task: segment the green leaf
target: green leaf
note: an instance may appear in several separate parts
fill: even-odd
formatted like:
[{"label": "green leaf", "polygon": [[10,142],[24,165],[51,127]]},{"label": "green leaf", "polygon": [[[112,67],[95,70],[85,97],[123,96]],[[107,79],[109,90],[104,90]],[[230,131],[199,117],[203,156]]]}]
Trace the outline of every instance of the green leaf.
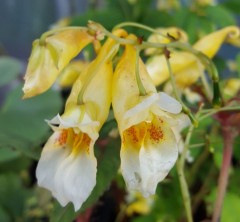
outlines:
[{"label": "green leaf", "polygon": [[22,65],[21,64],[18,60],[10,57],[4,56],[2,57],[0,57],[0,87],[7,84],[16,78],[20,73]]},{"label": "green leaf", "polygon": [[[240,204],[240,196],[236,194],[231,192],[227,192],[225,195],[223,204],[223,208],[221,212],[221,222],[235,222],[239,220]],[[208,203],[209,208],[208,210],[210,214],[211,214],[213,210],[213,206],[216,199],[217,189],[214,189],[207,197],[206,199]]]},{"label": "green leaf", "polygon": [[[103,152],[99,150],[98,161],[97,179],[97,183],[91,194],[80,210],[76,213],[74,211],[73,206],[72,204],[68,204],[65,208],[63,208],[57,203],[56,203],[50,219],[51,222],[67,222],[72,221],[75,217],[76,219],[77,215],[93,205],[110,185],[112,180],[116,177],[120,162],[119,155],[120,140],[116,140],[111,140],[108,145],[104,148]],[[95,148],[100,149],[100,146]]]},{"label": "green leaf", "polygon": [[9,161],[15,159],[20,156],[20,152],[17,150],[6,148],[1,148],[0,146],[0,163],[3,162]]},{"label": "green leaf", "polygon": [[23,216],[24,210],[25,201],[28,196],[29,196],[29,192],[22,186],[22,182],[17,174],[10,173],[12,174],[5,174],[0,175],[0,185],[1,183],[0,190],[0,205],[6,209],[10,217],[15,219],[20,217]]},{"label": "green leaf", "polygon": [[238,0],[227,0],[223,2],[222,5],[233,13],[235,13],[240,14],[240,1]]},{"label": "green leaf", "polygon": [[230,11],[223,6],[219,5],[214,5],[216,6],[210,6],[206,7],[206,13],[208,18],[214,22],[217,26],[222,27],[228,26],[231,25],[236,25],[236,22],[234,17]]},{"label": "green leaf", "polygon": [[236,57],[236,62],[238,75],[240,78],[240,53],[238,53]]},{"label": "green leaf", "polygon": [[0,206],[0,214],[1,222],[11,222],[11,220],[10,216],[9,216],[4,208]]},{"label": "green leaf", "polygon": [[9,94],[0,112],[0,148],[7,148],[19,150],[23,152],[27,155],[31,156],[33,149],[37,147],[44,142],[50,131],[50,128],[44,120],[46,119],[50,119],[58,113],[61,109],[62,105],[62,101],[59,93],[50,90],[47,92],[37,97],[25,100],[21,100],[22,94],[20,85],[11,92]]}]

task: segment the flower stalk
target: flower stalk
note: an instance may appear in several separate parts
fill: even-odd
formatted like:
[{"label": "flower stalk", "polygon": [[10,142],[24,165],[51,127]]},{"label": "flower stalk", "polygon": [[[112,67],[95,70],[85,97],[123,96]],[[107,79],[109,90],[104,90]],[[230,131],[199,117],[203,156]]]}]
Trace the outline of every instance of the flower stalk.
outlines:
[{"label": "flower stalk", "polygon": [[213,215],[212,222],[216,222],[220,221],[221,213],[223,205],[224,198],[226,191],[228,183],[229,173],[231,165],[232,154],[233,150],[233,144],[234,140],[237,135],[237,134],[232,127],[227,126],[223,126],[222,131],[224,141],[223,156],[222,164],[219,177],[218,184],[217,194],[217,198],[215,202]]}]

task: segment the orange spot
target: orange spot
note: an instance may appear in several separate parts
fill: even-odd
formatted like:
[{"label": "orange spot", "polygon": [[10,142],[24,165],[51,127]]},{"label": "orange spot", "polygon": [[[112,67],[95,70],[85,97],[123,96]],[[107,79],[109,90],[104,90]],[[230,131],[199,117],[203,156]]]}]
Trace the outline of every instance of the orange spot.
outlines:
[{"label": "orange spot", "polygon": [[153,122],[149,124],[148,123],[148,127],[147,131],[151,140],[156,143],[158,143],[162,140],[164,139],[164,133],[162,127],[159,125],[164,123],[165,122],[161,119],[159,117],[157,123],[161,123],[159,124],[154,124],[154,122]]},{"label": "orange spot", "polygon": [[66,144],[68,133],[68,131],[66,130],[62,130],[62,131],[58,139],[57,138],[57,142],[60,144],[58,145],[62,145],[61,146]]},{"label": "orange spot", "polygon": [[139,142],[139,138],[138,138],[136,130],[134,126],[130,127],[129,129],[127,129],[126,133],[129,138],[130,136],[131,141],[134,143],[138,143]]}]

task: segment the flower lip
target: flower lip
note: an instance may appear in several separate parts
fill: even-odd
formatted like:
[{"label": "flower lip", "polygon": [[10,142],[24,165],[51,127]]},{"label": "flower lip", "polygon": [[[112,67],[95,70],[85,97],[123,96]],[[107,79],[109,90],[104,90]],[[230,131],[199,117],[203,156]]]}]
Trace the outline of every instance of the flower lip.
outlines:
[{"label": "flower lip", "polygon": [[[65,120],[58,114],[52,119],[50,120],[45,120],[50,126],[54,131],[58,128],[63,129],[71,128],[76,129],[88,134],[90,138],[94,141],[98,138],[98,133],[93,130],[92,129],[93,128],[99,126],[100,123],[97,121],[91,121],[89,117],[88,117],[86,121],[78,122],[69,121]],[[86,116],[85,114],[84,116]],[[92,128],[90,129],[88,128]]]},{"label": "flower lip", "polygon": [[132,117],[138,113],[149,108],[151,105],[155,104],[162,110],[173,114],[177,114],[181,112],[182,108],[182,105],[176,100],[172,97],[163,92],[158,92],[160,93],[154,93],[151,95],[142,100],[141,102],[132,108],[126,111],[126,112],[124,115],[124,119],[127,119]]},{"label": "flower lip", "polygon": [[163,92],[159,92],[159,94],[158,92],[159,98],[157,102],[158,107],[162,110],[173,114],[179,114],[181,111],[182,110],[182,106],[177,100]]},{"label": "flower lip", "polygon": [[157,93],[153,93],[153,94],[144,99],[144,100],[132,108],[127,111],[126,112],[124,115],[124,119],[126,119],[130,118],[140,112],[144,110],[149,108],[152,105],[159,99],[159,95]]}]

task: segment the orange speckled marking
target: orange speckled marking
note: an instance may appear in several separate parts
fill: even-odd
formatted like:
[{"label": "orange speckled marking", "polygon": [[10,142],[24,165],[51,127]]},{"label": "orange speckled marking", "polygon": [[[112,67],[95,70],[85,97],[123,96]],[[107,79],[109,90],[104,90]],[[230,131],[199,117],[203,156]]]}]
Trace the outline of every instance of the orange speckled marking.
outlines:
[{"label": "orange speckled marking", "polygon": [[[89,153],[89,147],[91,142],[91,138],[85,133],[79,132],[81,133],[77,134],[72,130],[74,129],[63,129],[61,132],[61,133],[58,138],[57,138],[55,143],[59,146],[65,147],[69,147],[72,151],[73,153],[77,154],[82,151],[85,151]],[[66,145],[68,146],[65,146]]]},{"label": "orange speckled marking", "polygon": [[162,140],[164,139],[164,134],[162,128],[159,126],[157,126],[152,123],[151,123],[148,129],[147,130],[148,134],[149,133],[150,140],[151,139],[153,142],[158,143]]},{"label": "orange speckled marking", "polygon": [[68,132],[68,130],[62,130],[62,131],[58,139],[57,138],[57,143],[62,146],[63,145],[65,145],[67,140]]}]

